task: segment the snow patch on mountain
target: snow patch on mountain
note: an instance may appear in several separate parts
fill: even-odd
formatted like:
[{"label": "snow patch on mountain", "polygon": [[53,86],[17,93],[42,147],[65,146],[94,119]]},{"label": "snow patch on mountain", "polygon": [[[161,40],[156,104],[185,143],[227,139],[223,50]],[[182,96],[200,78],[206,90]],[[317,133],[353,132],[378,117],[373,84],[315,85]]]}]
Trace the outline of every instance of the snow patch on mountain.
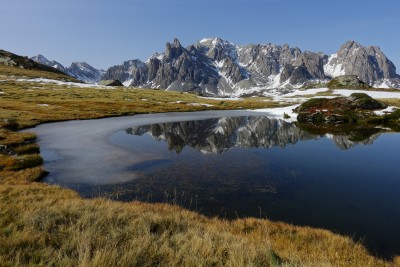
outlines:
[{"label": "snow patch on mountain", "polygon": [[323,66],[325,75],[329,76],[333,78],[338,76],[345,75],[346,73],[342,65],[343,64],[334,64],[331,62],[335,59],[337,59],[337,54],[332,54],[329,58],[328,62]]}]

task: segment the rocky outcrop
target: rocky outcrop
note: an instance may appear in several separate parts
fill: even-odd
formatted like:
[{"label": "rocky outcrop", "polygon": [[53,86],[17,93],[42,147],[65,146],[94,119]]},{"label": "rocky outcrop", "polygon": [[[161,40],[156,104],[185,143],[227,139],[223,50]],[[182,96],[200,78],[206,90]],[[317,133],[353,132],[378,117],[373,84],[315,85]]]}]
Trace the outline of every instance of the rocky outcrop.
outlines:
[{"label": "rocky outcrop", "polygon": [[368,118],[372,114],[368,111],[383,109],[387,107],[384,103],[378,101],[363,93],[354,93],[349,97],[338,97],[330,99],[324,98],[319,98],[311,99],[305,102],[294,110],[298,113],[297,120],[301,123],[303,122],[317,124],[326,124],[331,123],[335,124],[350,123],[355,123]]},{"label": "rocky outcrop", "polygon": [[355,75],[341,75],[343,76],[338,76],[334,78],[328,82],[327,87],[330,89],[338,89],[342,88],[349,89],[365,89],[370,88],[372,87],[368,84],[362,81]]}]

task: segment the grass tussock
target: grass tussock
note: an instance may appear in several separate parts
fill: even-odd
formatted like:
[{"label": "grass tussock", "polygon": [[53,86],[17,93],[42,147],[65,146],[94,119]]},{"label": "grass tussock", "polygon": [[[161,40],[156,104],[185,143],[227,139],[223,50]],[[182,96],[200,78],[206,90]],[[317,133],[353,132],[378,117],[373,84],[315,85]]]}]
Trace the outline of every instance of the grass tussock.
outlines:
[{"label": "grass tussock", "polygon": [[[63,86],[34,84],[8,80],[0,82],[1,95],[0,130],[0,265],[5,266],[392,266],[400,262],[398,257],[392,262],[386,262],[370,255],[362,245],[348,238],[324,230],[301,227],[259,219],[240,219],[232,221],[205,217],[178,207],[164,204],[150,204],[137,202],[123,203],[102,199],[84,200],[73,191],[36,182],[42,178],[46,171],[42,170],[38,147],[34,143],[36,136],[32,134],[16,132],[17,129],[52,121],[107,117],[141,113],[214,109],[260,108],[277,106],[275,102],[267,102],[263,99],[251,99],[240,101],[224,101],[203,99],[190,94],[133,89],[113,89],[107,90],[70,88]],[[5,75],[22,75],[30,77],[37,75],[34,71],[30,72],[8,68]],[[191,103],[204,103],[213,107],[187,105]],[[0,67],[0,74],[4,74],[4,67]]]},{"label": "grass tussock", "polygon": [[25,144],[17,147],[13,150],[19,155],[28,154],[39,154],[40,150],[38,145],[32,143],[30,144]]},{"label": "grass tussock", "polygon": [[3,167],[3,170],[8,171],[16,171],[34,167],[39,166],[43,163],[43,161],[39,154],[32,154],[28,155],[23,155],[19,156],[7,157],[0,163]]}]

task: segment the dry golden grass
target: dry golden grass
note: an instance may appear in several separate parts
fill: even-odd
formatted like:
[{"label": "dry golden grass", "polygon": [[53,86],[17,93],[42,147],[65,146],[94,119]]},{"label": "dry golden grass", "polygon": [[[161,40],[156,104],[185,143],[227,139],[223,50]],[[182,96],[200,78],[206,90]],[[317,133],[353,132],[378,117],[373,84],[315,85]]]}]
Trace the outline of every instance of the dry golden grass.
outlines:
[{"label": "dry golden grass", "polygon": [[393,106],[400,107],[400,99],[395,98],[392,98],[388,99],[379,99],[379,101],[383,102],[387,105],[389,106]]},{"label": "dry golden grass", "polygon": [[[186,103],[205,103],[214,105],[212,109],[255,108],[277,106],[272,102],[266,102],[262,99],[252,99],[241,101],[225,101],[205,100],[193,95],[149,90],[127,89],[112,89],[108,90],[68,88],[52,85],[41,85],[24,82],[2,81],[0,85],[1,94],[0,135],[0,266],[7,266],[392,266],[399,263],[398,257],[391,263],[372,257],[363,246],[346,237],[340,236],[324,230],[301,227],[258,219],[241,219],[230,221],[205,217],[178,207],[164,204],[150,204],[138,202],[122,203],[104,199],[81,199],[78,194],[69,190],[36,182],[43,176],[43,169],[39,165],[37,150],[34,144],[35,135],[13,131],[9,128],[33,126],[45,122],[62,120],[92,118],[151,112],[186,111],[210,109],[204,106],[191,106]],[[19,71],[7,70],[13,75],[18,75]],[[30,76],[23,70],[23,76]],[[46,103],[50,106],[38,106]],[[4,69],[0,68],[0,75]]]},{"label": "dry golden grass", "polygon": [[0,262],[18,265],[97,266],[270,266],[278,265],[291,266],[391,266],[369,255],[364,247],[348,238],[335,235],[328,231],[294,226],[257,219],[244,219],[232,221],[210,219],[174,206],[162,204],[149,204],[137,202],[121,203],[103,199],[84,200],[72,191],[43,184],[34,183],[26,185],[0,185],[0,232],[1,238]]}]

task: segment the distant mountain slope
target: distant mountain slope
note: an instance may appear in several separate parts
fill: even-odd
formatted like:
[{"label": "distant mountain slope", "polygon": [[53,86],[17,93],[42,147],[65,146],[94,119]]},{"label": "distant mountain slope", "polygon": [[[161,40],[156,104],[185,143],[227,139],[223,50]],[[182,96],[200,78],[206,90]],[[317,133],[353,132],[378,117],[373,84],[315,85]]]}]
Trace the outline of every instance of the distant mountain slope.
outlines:
[{"label": "distant mountain slope", "polygon": [[101,80],[102,77],[105,72],[104,70],[100,70],[95,68],[84,62],[73,62],[66,70],[68,74],[78,79],[88,83],[96,83]]},{"label": "distant mountain slope", "polygon": [[65,73],[53,67],[43,64],[37,62],[27,57],[20,56],[4,50],[0,50],[0,64],[2,64],[8,66],[23,68],[24,69],[39,70],[56,73],[61,74],[65,74]]},{"label": "distant mountain slope", "polygon": [[53,61],[48,60],[47,58],[42,55],[38,55],[30,58],[33,60],[44,65],[50,66],[59,70],[63,72],[63,73],[67,73],[66,69],[65,68],[62,64],[58,62],[53,60]]},{"label": "distant mountain slope", "polygon": [[173,43],[167,43],[165,52],[161,54],[155,54],[144,63],[138,60],[125,62],[121,65],[109,68],[106,73],[107,79],[119,79],[126,85],[180,91],[194,91],[206,95],[213,95],[226,96],[246,94],[250,92],[266,90],[274,88],[295,88],[319,82],[326,82],[337,75],[356,75],[362,80],[373,86],[393,87],[400,88],[400,78],[393,63],[382,52],[379,47],[373,46],[365,47],[353,41],[346,42],[334,55],[329,56],[324,54],[307,51],[303,52],[297,47],[292,48],[287,45],[261,44],[238,46],[219,38],[209,38],[184,48],[177,38]]},{"label": "distant mountain slope", "polygon": [[101,80],[101,78],[105,72],[104,70],[100,70],[95,68],[84,62],[74,62],[67,68],[58,62],[53,60],[49,60],[42,55],[38,55],[31,58],[33,60],[37,62],[45,65],[50,66],[59,70],[66,74],[67,74],[80,80],[89,83],[95,83]]}]

